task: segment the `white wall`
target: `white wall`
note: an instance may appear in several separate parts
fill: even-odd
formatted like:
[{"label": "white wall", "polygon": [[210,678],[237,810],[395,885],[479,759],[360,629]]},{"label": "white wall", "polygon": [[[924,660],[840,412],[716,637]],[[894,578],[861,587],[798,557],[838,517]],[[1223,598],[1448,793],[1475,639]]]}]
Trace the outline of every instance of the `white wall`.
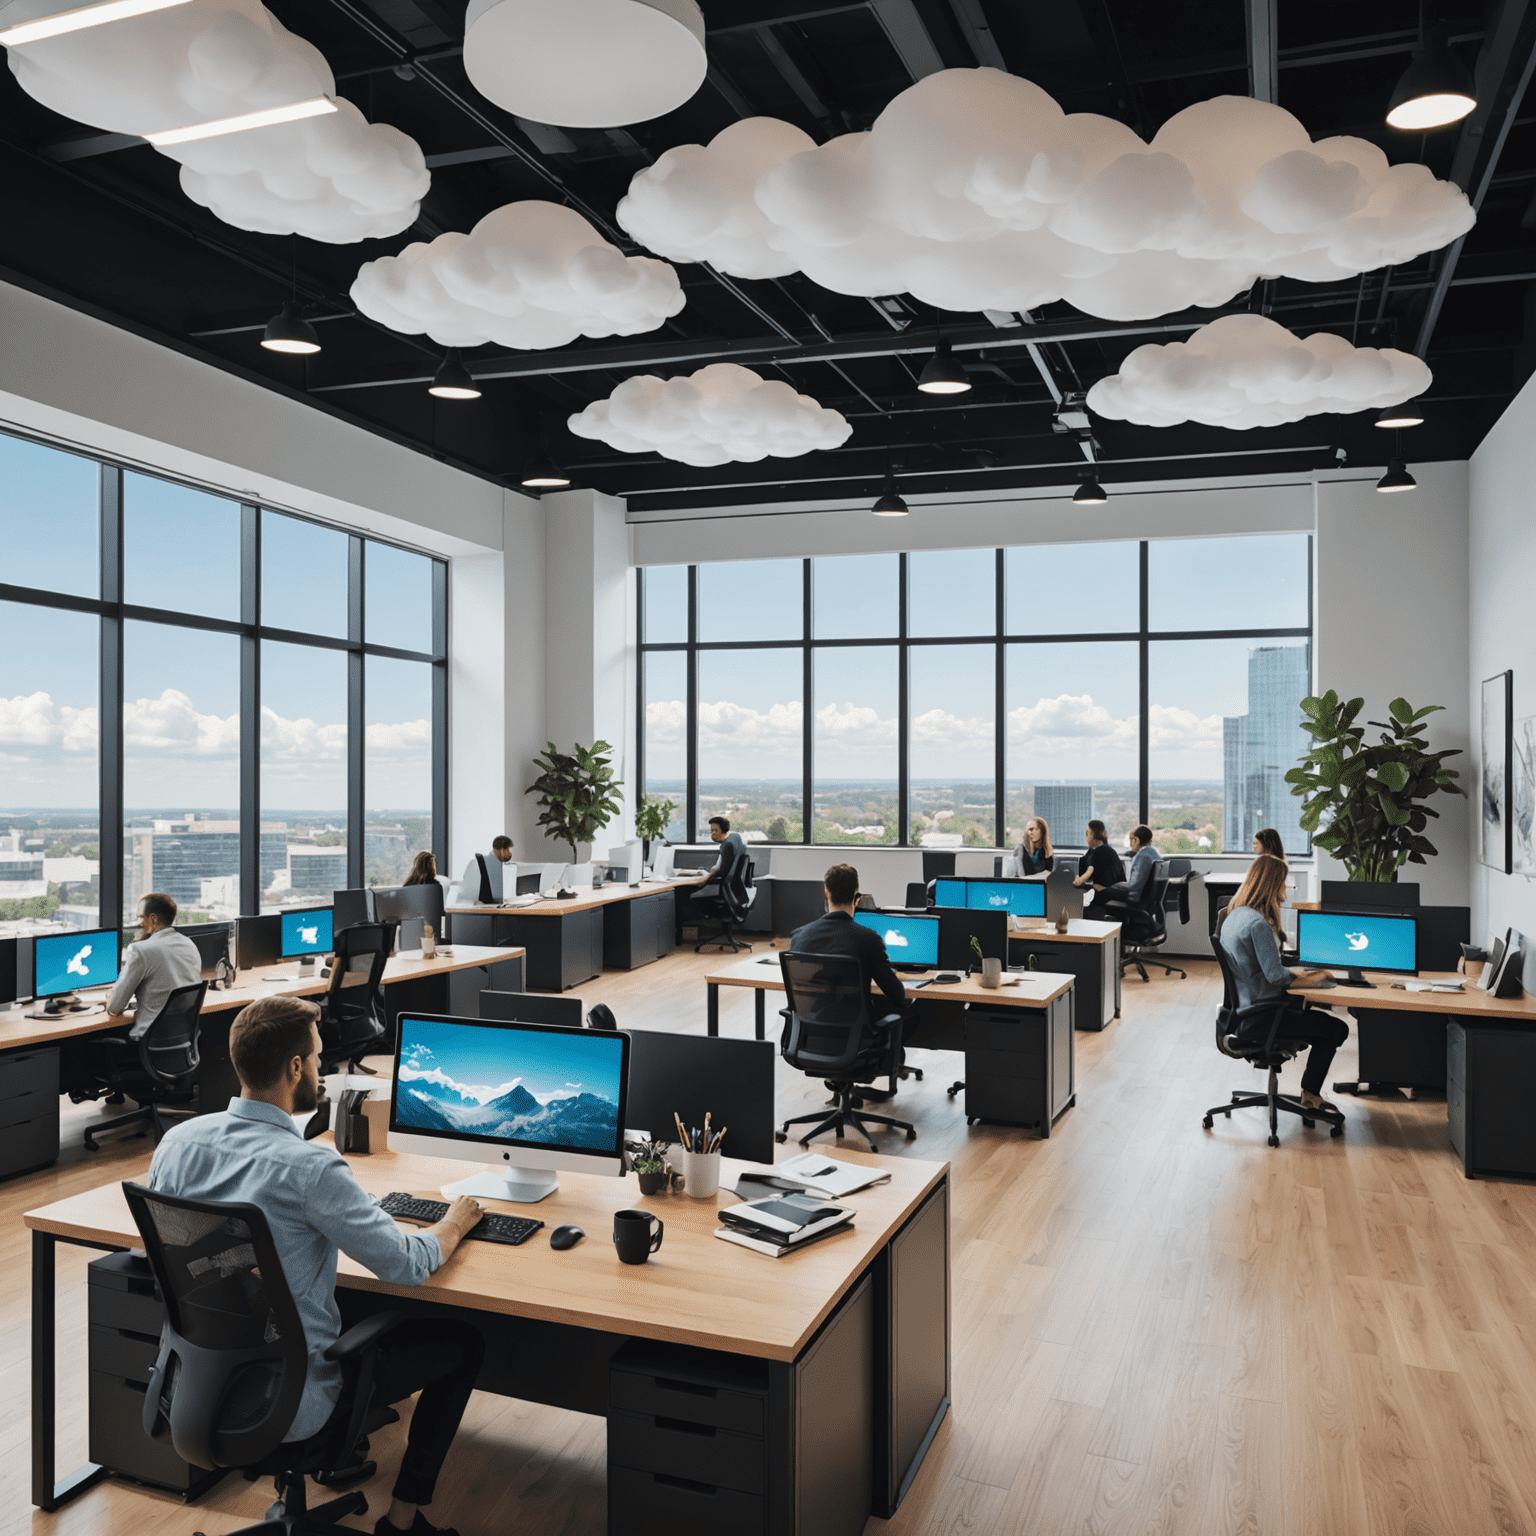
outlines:
[{"label": "white wall", "polygon": [[[1514,674],[1514,716],[1517,721],[1536,713],[1536,625],[1533,621],[1532,573],[1536,568],[1536,529],[1532,488],[1536,481],[1536,381],[1530,381],[1508,408],[1470,460],[1470,650],[1466,689],[1470,719],[1479,721],[1481,681],[1510,668]],[[1474,938],[1513,926],[1528,935],[1536,934],[1536,877],[1493,870],[1481,864],[1474,840],[1467,857],[1472,899]]]}]

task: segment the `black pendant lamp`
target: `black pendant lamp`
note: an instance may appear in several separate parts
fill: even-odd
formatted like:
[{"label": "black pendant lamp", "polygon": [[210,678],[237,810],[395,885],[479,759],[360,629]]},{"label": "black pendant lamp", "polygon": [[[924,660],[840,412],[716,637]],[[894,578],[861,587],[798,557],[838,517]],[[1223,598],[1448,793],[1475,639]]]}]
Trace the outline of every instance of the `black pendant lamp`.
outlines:
[{"label": "black pendant lamp", "polygon": [[1382,408],[1378,411],[1374,424],[1377,428],[1390,429],[1405,429],[1422,425],[1425,419],[1423,411],[1410,402],[1395,406]]},{"label": "black pendant lamp", "polygon": [[922,392],[932,394],[956,394],[968,391],[973,387],[964,368],[954,356],[951,344],[947,339],[940,339],[935,352],[921,372],[917,388]]},{"label": "black pendant lamp", "polygon": [[447,400],[472,400],[481,398],[482,392],[467,368],[461,363],[457,349],[449,349],[435,375],[428,392],[434,397]]},{"label": "black pendant lamp", "polygon": [[889,467],[886,473],[883,491],[871,509],[872,514],[879,517],[904,517],[909,515],[909,509],[905,501],[898,493],[894,473]]},{"label": "black pendant lamp", "polygon": [[1378,492],[1387,493],[1403,491],[1415,488],[1417,484],[1416,479],[1407,471],[1404,461],[1400,458],[1394,457],[1389,460],[1388,469],[1375,487]]},{"label": "black pendant lamp", "polygon": [[1449,125],[1459,121],[1475,109],[1477,103],[1472,73],[1448,46],[1448,28],[1437,26],[1428,30],[1424,43],[1398,82],[1390,98],[1386,120],[1391,127],[1409,131],[1423,131]]},{"label": "black pendant lamp", "polygon": [[1091,474],[1085,478],[1072,498],[1074,505],[1081,506],[1100,505],[1106,503],[1108,499],[1107,493]]},{"label": "black pendant lamp", "polygon": [[283,304],[278,314],[267,324],[260,344],[264,349],[291,355],[310,355],[319,353],[322,349],[315,328],[302,318],[299,303],[294,299]]},{"label": "black pendant lamp", "polygon": [[525,467],[520,478],[520,483],[523,487],[542,490],[568,487],[571,483],[570,478],[547,451],[541,451],[532,458]]}]

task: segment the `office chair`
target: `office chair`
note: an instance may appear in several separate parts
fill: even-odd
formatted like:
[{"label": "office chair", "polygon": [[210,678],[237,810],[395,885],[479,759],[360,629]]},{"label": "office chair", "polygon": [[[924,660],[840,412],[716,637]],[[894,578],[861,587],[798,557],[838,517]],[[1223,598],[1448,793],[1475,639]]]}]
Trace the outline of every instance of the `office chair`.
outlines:
[{"label": "office chair", "polygon": [[907,909],[914,909],[927,910],[931,904],[930,898],[931,892],[930,887],[922,882],[908,882],[906,886],[905,900],[904,904]]},{"label": "office chair", "polygon": [[[1237,987],[1229,956],[1213,932],[1210,941],[1223,977],[1224,1000],[1216,1019],[1216,1046],[1223,1055],[1268,1072],[1267,1090],[1262,1093],[1232,1092],[1229,1103],[1214,1106],[1203,1115],[1203,1129],[1212,1130],[1214,1116],[1219,1113],[1230,1119],[1234,1108],[1267,1107],[1269,1119],[1269,1146],[1278,1147],[1278,1113],[1282,1110],[1300,1117],[1304,1126],[1312,1127],[1318,1118],[1328,1121],[1332,1138],[1343,1135],[1344,1118],[1341,1112],[1309,1108],[1297,1097],[1278,1092],[1278,1069],[1310,1045],[1310,1041],[1286,1038],[1279,1032],[1289,1005],[1285,997],[1239,1008]],[[1249,1039],[1241,1038],[1246,1025],[1250,1027]],[[1259,1035],[1252,1025],[1265,1032]]]},{"label": "office chair", "polygon": [[581,999],[565,996],[485,989],[480,993],[478,1014],[482,1019],[566,1027],[581,1027],[583,1006]]},{"label": "office chair", "polygon": [[1144,964],[1149,963],[1160,966],[1169,975],[1176,974],[1187,980],[1187,973],[1182,969],[1155,959],[1153,952],[1167,942],[1165,904],[1168,882],[1165,863],[1159,860],[1144,887],[1140,900],[1136,905],[1123,908],[1121,974],[1129,966],[1134,966],[1143,981],[1149,981]]},{"label": "office chair", "polygon": [[1167,877],[1163,906],[1164,913],[1176,914],[1181,924],[1187,924],[1189,920],[1189,884],[1193,874],[1191,861],[1184,858],[1165,860]]},{"label": "office chair", "polygon": [[180,1199],[126,1181],[122,1186],[168,1315],[143,1406],[143,1428],[150,1438],[169,1442],[184,1461],[210,1470],[241,1469],[249,1479],[272,1475],[278,1498],[263,1520],[235,1536],[316,1536],[335,1531],[341,1517],[367,1512],[364,1493],[353,1492],[311,1511],[307,1508],[305,1479],[344,1466],[354,1479],[373,1475],[373,1463],[357,1461],[367,1430],[396,1417],[392,1410],[369,1411],[381,1340],[401,1315],[379,1312],[344,1333],[323,1354],[342,1368],[342,1387],[336,1409],[320,1432],[301,1440],[284,1441],[298,1409],[308,1371],[308,1342],[264,1213],[256,1205]]},{"label": "office chair", "polygon": [[380,1016],[383,974],[394,942],[396,923],[356,924],[335,934],[328,989],[321,1003],[321,1074],[335,1072],[344,1062],[348,1071],[372,1074],[374,1070],[363,1065],[360,1058],[381,1048],[389,1032]]},{"label": "office chair", "polygon": [[738,858],[720,877],[718,894],[709,892],[691,895],[692,902],[701,913],[719,923],[720,931],[713,936],[701,938],[694,948],[697,954],[707,945],[728,948],[733,952],[751,949],[753,944],[736,939],[733,928],[744,923],[757,893],[754,886],[748,884],[753,866],[744,858]]},{"label": "office chair", "polygon": [[101,1086],[85,1094],[70,1096],[78,1102],[106,1093],[110,1102],[132,1097],[139,1106],[131,1112],[87,1128],[83,1135],[87,1150],[99,1151],[95,1135],[131,1124],[147,1123],[158,1143],[166,1128],[161,1111],[174,1105],[192,1112],[196,1095],[195,1074],[200,1063],[199,1048],[200,1014],[208,986],[207,979],[172,991],[161,1010],[148,1024],[135,1024],[127,1034],[102,1036],[92,1042],[92,1074]]},{"label": "office chair", "polygon": [[586,1015],[586,1024],[589,1029],[616,1031],[618,1027],[615,1014],[608,1005],[600,1003],[594,1006]]},{"label": "office chair", "polygon": [[869,977],[864,965],[856,956],[808,954],[784,950],[779,958],[789,1006],[780,1012],[785,1021],[780,1053],[788,1064],[809,1076],[822,1078],[835,1098],[831,1115],[819,1111],[785,1120],[775,1139],[784,1143],[791,1125],[818,1122],[798,1140],[803,1148],[816,1136],[831,1129],[840,1139],[849,1124],[877,1151],[865,1121],[905,1131],[908,1142],[917,1138],[913,1124],[863,1110],[857,1088],[880,1077],[896,1078],[902,1067],[901,1014],[874,1016]]},{"label": "office chair", "polygon": [[856,910],[875,911],[879,910],[878,904],[873,896],[867,893],[860,893],[856,905]]}]

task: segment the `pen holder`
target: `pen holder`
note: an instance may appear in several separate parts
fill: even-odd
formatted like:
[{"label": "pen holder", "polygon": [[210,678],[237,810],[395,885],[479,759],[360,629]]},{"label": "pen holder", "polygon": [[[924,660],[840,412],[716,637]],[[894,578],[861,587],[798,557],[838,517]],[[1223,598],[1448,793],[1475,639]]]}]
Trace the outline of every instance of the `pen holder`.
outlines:
[{"label": "pen holder", "polygon": [[684,1192],[695,1198],[712,1198],[718,1193],[721,1159],[721,1152],[703,1153],[680,1150],[676,1155],[677,1166],[684,1177]]},{"label": "pen holder", "polygon": [[1000,958],[990,957],[983,959],[978,983],[982,988],[995,989],[999,987],[1002,973],[1002,962]]}]

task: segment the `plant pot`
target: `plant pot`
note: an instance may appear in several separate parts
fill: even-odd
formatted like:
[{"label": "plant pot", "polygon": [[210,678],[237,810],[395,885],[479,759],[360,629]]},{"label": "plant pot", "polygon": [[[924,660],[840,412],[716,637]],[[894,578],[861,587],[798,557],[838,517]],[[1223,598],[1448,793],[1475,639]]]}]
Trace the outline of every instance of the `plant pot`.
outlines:
[{"label": "plant pot", "polygon": [[1002,973],[1002,962],[1000,958],[984,958],[982,962],[979,985],[988,989],[997,989],[1000,985]]},{"label": "plant pot", "polygon": [[666,1193],[670,1172],[664,1168],[654,1171],[637,1173],[641,1196],[650,1196]]}]

